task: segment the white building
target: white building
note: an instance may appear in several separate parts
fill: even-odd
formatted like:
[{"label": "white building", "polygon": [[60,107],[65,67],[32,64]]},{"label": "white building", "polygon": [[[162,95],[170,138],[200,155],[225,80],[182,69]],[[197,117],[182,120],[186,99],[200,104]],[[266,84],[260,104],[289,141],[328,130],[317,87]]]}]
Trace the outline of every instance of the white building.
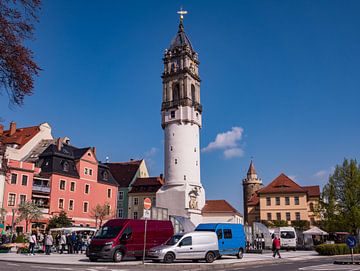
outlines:
[{"label": "white building", "polygon": [[230,204],[225,200],[206,200],[206,204],[202,210],[203,219],[202,223],[227,223],[242,224],[244,223],[243,216]]},{"label": "white building", "polygon": [[[0,124],[0,140],[1,144],[5,149],[5,158],[20,161],[24,161],[35,148],[44,140],[52,140],[51,128],[48,123],[44,123],[36,126],[20,128],[17,128],[15,122],[11,122],[10,125],[9,130],[4,130],[4,126]],[[3,205],[3,203],[5,180],[5,176],[1,169],[0,172],[0,209]],[[0,156],[0,170],[2,167],[2,160]],[[4,154],[0,154],[1,157]]]},{"label": "white building", "polygon": [[161,111],[162,115],[162,127],[164,130],[164,148],[165,184],[157,193],[157,207],[168,208],[169,215],[186,217],[190,219],[194,225],[201,223],[202,219],[201,211],[205,204],[205,191],[201,183],[200,172],[200,149],[199,145],[200,137],[199,131],[202,124],[202,107],[200,103],[200,80],[198,70],[199,63],[197,54],[194,50],[189,39],[185,33],[182,19],[181,17],[178,31],[164,55],[164,71],[162,75],[163,83],[163,99]]}]

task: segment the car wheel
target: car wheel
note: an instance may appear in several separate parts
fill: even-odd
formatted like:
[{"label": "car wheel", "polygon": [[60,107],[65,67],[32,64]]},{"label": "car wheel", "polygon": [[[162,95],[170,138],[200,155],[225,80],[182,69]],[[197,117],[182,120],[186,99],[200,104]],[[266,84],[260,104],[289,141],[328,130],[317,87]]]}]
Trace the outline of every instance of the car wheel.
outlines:
[{"label": "car wheel", "polygon": [[164,262],[167,263],[172,263],[175,259],[175,255],[172,253],[168,252],[164,257]]},{"label": "car wheel", "polygon": [[214,262],[215,258],[215,256],[213,252],[208,252],[205,257],[206,262],[209,263],[210,263]]},{"label": "car wheel", "polygon": [[116,250],[114,253],[113,260],[115,262],[121,262],[123,258],[123,254],[120,250]]},{"label": "car wheel", "polygon": [[240,248],[236,256],[237,256],[238,259],[242,259],[243,257],[243,250],[244,249]]},{"label": "car wheel", "polygon": [[97,258],[90,257],[90,259],[89,257],[90,262],[96,262],[97,260]]}]

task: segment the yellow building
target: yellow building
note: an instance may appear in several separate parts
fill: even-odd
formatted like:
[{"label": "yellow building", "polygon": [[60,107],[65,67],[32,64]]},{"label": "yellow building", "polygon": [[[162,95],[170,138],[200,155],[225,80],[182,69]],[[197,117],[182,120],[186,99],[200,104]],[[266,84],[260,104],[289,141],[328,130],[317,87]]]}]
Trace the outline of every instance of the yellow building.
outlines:
[{"label": "yellow building", "polygon": [[291,224],[292,221],[308,221],[312,227],[318,218],[314,212],[314,211],[319,203],[320,195],[320,190],[319,186],[300,186],[284,174],[281,174],[268,185],[260,189],[249,199],[247,203],[248,223],[266,221],[267,222],[284,220]]}]

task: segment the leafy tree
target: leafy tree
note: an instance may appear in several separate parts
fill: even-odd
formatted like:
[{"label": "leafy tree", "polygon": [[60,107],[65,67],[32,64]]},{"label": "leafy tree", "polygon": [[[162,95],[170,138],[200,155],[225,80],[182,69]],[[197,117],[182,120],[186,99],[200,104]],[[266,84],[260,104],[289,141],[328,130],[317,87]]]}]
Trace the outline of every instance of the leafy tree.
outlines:
[{"label": "leafy tree", "polygon": [[49,220],[48,226],[48,230],[53,228],[57,228],[66,227],[72,226],[72,220],[67,216],[66,212],[62,211],[58,214],[60,215],[55,215],[51,218]]},{"label": "leafy tree", "polygon": [[37,14],[40,8],[41,0],[1,0],[0,3],[0,93],[5,90],[9,96],[11,104],[22,105],[25,95],[31,95],[34,85],[34,76],[38,75],[40,69],[33,59],[33,52],[25,46],[26,40],[33,38],[34,28],[34,24],[38,19]]},{"label": "leafy tree", "polygon": [[310,222],[306,220],[294,220],[296,221],[292,221],[291,224],[294,228],[302,232],[308,230],[310,227]]},{"label": "leafy tree", "polygon": [[28,202],[21,203],[17,209],[18,215],[17,221],[18,223],[25,220],[26,230],[27,233],[28,231],[28,227],[30,222],[33,221],[37,221],[42,218],[43,214],[40,208],[30,201],[26,201]]},{"label": "leafy tree", "polygon": [[270,222],[272,222],[272,227],[284,227],[288,226],[288,222],[284,220],[275,220]]},{"label": "leafy tree", "polygon": [[351,160],[344,159],[343,165],[337,165],[333,174],[330,176],[329,181],[324,188],[322,198],[323,215],[322,223],[325,229],[331,232],[332,231],[345,230],[355,234],[360,227],[360,165],[358,165],[356,160],[351,159]]},{"label": "leafy tree", "polygon": [[91,210],[91,217],[95,219],[96,228],[98,225],[98,221],[99,223],[99,227],[103,226],[102,225],[103,220],[104,220],[110,216],[109,205],[109,203],[106,203],[102,205],[98,204]]}]

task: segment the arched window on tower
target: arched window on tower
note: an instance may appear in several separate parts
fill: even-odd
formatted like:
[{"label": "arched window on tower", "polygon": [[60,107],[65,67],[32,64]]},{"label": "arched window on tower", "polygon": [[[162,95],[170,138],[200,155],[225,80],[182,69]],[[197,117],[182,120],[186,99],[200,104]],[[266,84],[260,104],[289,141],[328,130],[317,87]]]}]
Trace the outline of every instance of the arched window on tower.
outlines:
[{"label": "arched window on tower", "polygon": [[194,84],[191,84],[191,94],[192,104],[195,104],[196,102],[196,97],[195,88]]},{"label": "arched window on tower", "polygon": [[180,99],[180,88],[178,83],[174,83],[176,84],[173,84],[173,101],[179,101]]}]

